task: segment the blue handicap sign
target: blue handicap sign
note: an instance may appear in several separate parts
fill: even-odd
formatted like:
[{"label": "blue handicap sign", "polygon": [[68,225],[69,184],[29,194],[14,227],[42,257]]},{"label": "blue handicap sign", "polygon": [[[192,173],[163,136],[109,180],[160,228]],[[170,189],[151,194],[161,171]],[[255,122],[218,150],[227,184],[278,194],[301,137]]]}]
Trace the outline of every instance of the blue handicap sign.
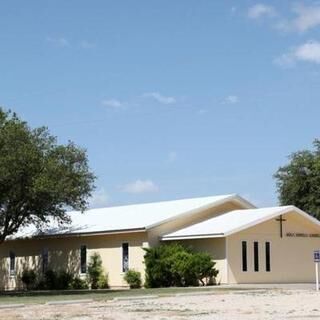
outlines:
[{"label": "blue handicap sign", "polygon": [[320,262],[320,250],[316,250],[315,252],[314,250],[314,262]]}]

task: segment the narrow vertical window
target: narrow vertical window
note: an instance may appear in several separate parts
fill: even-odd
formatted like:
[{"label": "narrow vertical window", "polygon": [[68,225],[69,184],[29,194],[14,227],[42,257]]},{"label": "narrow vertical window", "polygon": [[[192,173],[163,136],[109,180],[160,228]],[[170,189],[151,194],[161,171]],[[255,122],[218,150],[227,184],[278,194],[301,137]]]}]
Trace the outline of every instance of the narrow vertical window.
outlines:
[{"label": "narrow vertical window", "polygon": [[259,249],[258,242],[255,241],[254,244],[254,271],[257,272],[259,271]]},{"label": "narrow vertical window", "polygon": [[266,266],[266,271],[269,272],[271,271],[270,253],[270,242],[266,242],[265,245],[265,250]]},{"label": "narrow vertical window", "polygon": [[247,243],[246,241],[242,241],[242,271],[246,272],[247,270]]},{"label": "narrow vertical window", "polygon": [[122,246],[122,272],[127,272],[129,269],[129,244],[127,243],[123,243]]},{"label": "narrow vertical window", "polygon": [[87,272],[87,249],[86,245],[82,245],[80,249],[80,270],[82,274],[83,272],[83,274]]},{"label": "narrow vertical window", "polygon": [[9,267],[10,275],[15,275],[15,259],[16,257],[14,252],[10,251],[9,256],[10,260]]},{"label": "narrow vertical window", "polygon": [[44,248],[46,249],[43,249],[42,254],[42,272],[45,273],[48,269],[48,249]]}]

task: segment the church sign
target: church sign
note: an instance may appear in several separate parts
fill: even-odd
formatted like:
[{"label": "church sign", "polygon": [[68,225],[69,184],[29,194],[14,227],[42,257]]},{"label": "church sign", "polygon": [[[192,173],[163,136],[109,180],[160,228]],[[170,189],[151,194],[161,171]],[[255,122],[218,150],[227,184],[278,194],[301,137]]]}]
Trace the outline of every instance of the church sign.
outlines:
[{"label": "church sign", "polygon": [[316,238],[320,238],[320,234],[310,233],[301,233],[290,232],[286,233],[286,236],[289,237],[303,237]]}]

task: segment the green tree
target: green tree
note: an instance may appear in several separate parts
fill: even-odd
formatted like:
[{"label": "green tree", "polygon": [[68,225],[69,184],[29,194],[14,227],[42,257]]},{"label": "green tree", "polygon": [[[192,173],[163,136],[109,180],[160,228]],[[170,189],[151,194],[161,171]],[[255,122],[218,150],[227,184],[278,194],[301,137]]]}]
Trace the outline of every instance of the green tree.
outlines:
[{"label": "green tree", "polygon": [[94,185],[95,176],[90,172],[86,152],[71,142],[64,145],[58,144],[56,138],[50,134],[46,127],[32,129],[14,113],[5,111],[0,107],[0,243],[4,242],[7,236],[15,234],[21,228],[33,224],[38,226],[46,224],[51,220],[55,220],[61,223],[67,223],[71,220],[66,213],[67,208],[84,211],[87,206],[87,200],[91,195]]},{"label": "green tree", "polygon": [[288,164],[282,167],[280,167],[274,176],[276,180],[279,199],[281,205],[294,205],[307,212],[318,219],[320,218],[320,140],[315,140],[313,144],[314,146],[314,150],[304,150],[296,152],[290,155]]},{"label": "green tree", "polygon": [[217,269],[215,269],[216,262],[214,262],[209,254],[204,252],[193,253],[191,260],[190,267],[190,272],[195,275],[193,276],[200,281],[202,285],[205,285],[205,279],[207,283],[212,279],[215,279],[218,274],[219,273]]},{"label": "green tree", "polygon": [[204,285],[207,284],[217,276],[218,272],[215,268],[215,263],[210,255],[204,252],[196,252],[177,243],[174,243],[166,245],[161,245],[157,247],[149,248],[145,249],[146,253],[144,257],[146,269],[146,281],[145,286],[150,287],[188,286],[196,286],[200,284]]},{"label": "green tree", "polygon": [[90,256],[90,261],[88,265],[88,279],[91,285],[92,290],[93,289],[101,289],[108,288],[108,278],[107,274],[105,274],[101,257],[99,253],[95,252]]}]

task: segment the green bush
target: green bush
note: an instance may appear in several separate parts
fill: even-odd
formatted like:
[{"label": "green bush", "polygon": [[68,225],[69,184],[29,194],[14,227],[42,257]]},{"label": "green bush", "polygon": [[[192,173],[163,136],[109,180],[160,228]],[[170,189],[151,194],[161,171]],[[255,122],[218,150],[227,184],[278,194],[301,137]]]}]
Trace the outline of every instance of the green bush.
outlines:
[{"label": "green bush", "polygon": [[100,254],[96,252],[91,255],[89,264],[88,265],[88,279],[92,289],[97,289],[108,288],[108,277],[106,273],[104,271],[102,264],[102,260]]},{"label": "green bush", "polygon": [[47,270],[49,271],[46,271],[44,279],[46,288],[50,290],[64,290],[69,289],[72,281],[73,277],[71,274],[66,271],[62,271],[56,272],[52,270]]},{"label": "green bush", "polygon": [[194,253],[191,260],[191,268],[192,272],[197,280],[201,282],[202,286],[213,282],[211,281],[215,279],[219,272],[218,270],[214,268],[215,264],[216,264],[212,259],[210,255],[206,253]]},{"label": "green bush", "polygon": [[130,269],[125,274],[124,279],[129,285],[131,289],[141,288],[142,281],[141,278],[141,273],[137,271]]},{"label": "green bush", "polygon": [[108,274],[106,273],[104,274],[103,274],[99,277],[98,284],[98,288],[101,289],[105,289],[109,288],[108,279]]},{"label": "green bush", "polygon": [[[25,286],[28,291],[33,289],[38,290],[62,290],[75,289],[73,290],[82,289],[89,289],[88,283],[86,279],[82,279],[78,276],[74,276],[72,273],[62,270],[58,272],[52,270],[48,270],[41,276],[37,280],[36,272],[33,270],[29,270],[27,269],[22,272],[21,279]],[[105,288],[108,282],[106,276],[102,276],[99,280],[98,286]]]},{"label": "green bush", "polygon": [[27,290],[31,290],[35,288],[37,284],[36,282],[37,278],[35,271],[33,270],[25,269],[27,270],[23,270],[21,277],[21,280],[24,284]]},{"label": "green bush", "polygon": [[213,278],[217,277],[218,271],[214,268],[215,263],[209,254],[202,252],[196,252],[177,243],[167,245],[163,245],[152,248],[146,248],[145,260],[146,270],[146,287],[191,286],[197,286],[201,283],[203,285],[207,284]]},{"label": "green bush", "polygon": [[[57,274],[55,271],[51,270],[47,270],[44,274],[43,278],[40,281],[41,288],[39,289],[55,290],[57,285]],[[41,287],[44,286],[44,288]]]},{"label": "green bush", "polygon": [[71,288],[71,286],[73,279],[74,278],[72,274],[66,271],[61,271],[57,273],[55,287],[54,289],[59,290],[66,290]]},{"label": "green bush", "polygon": [[78,276],[77,276],[72,280],[70,289],[78,290],[79,289],[87,289],[89,288],[88,283],[85,279],[82,279]]},{"label": "green bush", "polygon": [[72,274],[66,271],[61,271],[57,272],[52,270],[47,270],[43,276],[39,279],[36,289],[41,290],[66,290],[71,288],[72,287],[72,283],[74,278]]}]

